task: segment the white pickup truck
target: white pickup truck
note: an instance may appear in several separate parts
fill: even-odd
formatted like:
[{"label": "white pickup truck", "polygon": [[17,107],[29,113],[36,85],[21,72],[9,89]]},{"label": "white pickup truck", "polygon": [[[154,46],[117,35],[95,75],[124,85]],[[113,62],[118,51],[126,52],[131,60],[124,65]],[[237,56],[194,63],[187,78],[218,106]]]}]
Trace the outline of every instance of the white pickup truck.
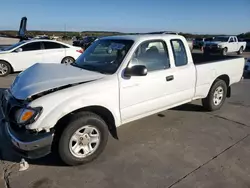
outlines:
[{"label": "white pickup truck", "polygon": [[95,41],[72,65],[54,64],[36,64],[19,74],[9,89],[5,90],[1,99],[1,107],[4,118],[2,127],[4,135],[14,149],[22,156],[29,158],[38,158],[46,155],[55,150],[67,165],[77,165],[89,162],[102,153],[107,143],[109,132],[114,138],[118,138],[117,127],[124,124],[197,99],[202,99],[203,107],[210,111],[220,109],[226,98],[230,96],[231,90],[231,85],[240,81],[243,73],[244,65],[244,58],[232,58],[220,56],[211,56],[211,62],[204,60],[203,54],[192,57],[188,44],[184,37],[179,35],[135,35],[131,36],[119,36],[105,37]]},{"label": "white pickup truck", "polygon": [[218,36],[213,38],[213,40],[209,42],[205,42],[204,52],[205,54],[216,53],[220,53],[225,56],[228,53],[237,52],[238,54],[239,55],[243,53],[243,52],[246,48],[246,42],[239,42],[237,37],[235,36]]}]

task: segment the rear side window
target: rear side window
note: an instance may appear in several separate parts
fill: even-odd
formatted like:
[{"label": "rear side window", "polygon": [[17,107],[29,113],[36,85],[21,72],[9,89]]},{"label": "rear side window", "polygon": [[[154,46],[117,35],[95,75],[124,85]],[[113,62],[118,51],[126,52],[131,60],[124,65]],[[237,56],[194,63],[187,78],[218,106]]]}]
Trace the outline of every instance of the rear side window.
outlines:
[{"label": "rear side window", "polygon": [[63,48],[70,48],[68,46],[61,44],[60,43],[62,49]]},{"label": "rear side window", "polygon": [[53,42],[43,42],[45,50],[46,49],[57,49],[62,48],[61,44]]},{"label": "rear side window", "polygon": [[182,66],[187,65],[187,56],[185,47],[182,41],[178,39],[175,39],[171,40],[171,45],[173,52],[175,62],[175,66]]},{"label": "rear side window", "polygon": [[41,50],[41,43],[39,42],[31,42],[33,43],[29,43],[25,45],[24,45],[20,48],[22,48],[22,51],[28,51]]}]

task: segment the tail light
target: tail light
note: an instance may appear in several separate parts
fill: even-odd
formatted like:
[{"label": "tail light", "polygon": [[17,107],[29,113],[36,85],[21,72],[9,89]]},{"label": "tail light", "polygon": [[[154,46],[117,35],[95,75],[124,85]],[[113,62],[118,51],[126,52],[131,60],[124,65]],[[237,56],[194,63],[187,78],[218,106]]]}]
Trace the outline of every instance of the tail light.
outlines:
[{"label": "tail light", "polygon": [[80,50],[76,50],[77,52],[82,53],[85,51],[82,49],[78,49]]}]

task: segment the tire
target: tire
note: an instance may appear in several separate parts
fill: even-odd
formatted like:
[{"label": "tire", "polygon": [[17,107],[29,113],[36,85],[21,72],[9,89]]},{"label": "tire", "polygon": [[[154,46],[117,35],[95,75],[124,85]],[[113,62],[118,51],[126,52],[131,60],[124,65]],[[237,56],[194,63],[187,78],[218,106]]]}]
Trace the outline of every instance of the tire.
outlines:
[{"label": "tire", "polygon": [[64,59],[60,62],[63,64],[70,64],[75,62],[75,59],[72,57],[66,56],[68,57],[62,58]]},{"label": "tire", "polygon": [[228,49],[226,48],[225,47],[222,51],[222,55],[224,56],[228,55],[227,54]]},{"label": "tire", "polygon": [[10,74],[11,72],[11,68],[10,64],[4,61],[0,61],[0,77],[4,77]]},{"label": "tire", "polygon": [[[215,81],[210,89],[210,90],[207,97],[203,99],[202,100],[202,104],[205,109],[209,111],[212,111],[219,110],[222,106],[225,101],[227,94],[227,89],[228,87],[224,80],[217,79]],[[216,105],[216,98],[218,99]],[[216,94],[217,92],[217,96]]]},{"label": "tire", "polygon": [[238,50],[237,54],[240,55],[243,53],[243,47],[240,47],[239,52]]},{"label": "tire", "polygon": [[[59,139],[58,153],[63,162],[71,166],[79,165],[88,163],[95,159],[102,153],[106,146],[108,139],[108,133],[109,135],[108,127],[104,121],[101,117],[91,112],[79,112],[79,113],[72,115],[69,122],[66,127],[63,131]],[[92,142],[93,138],[95,138],[94,140],[99,140],[99,142],[96,141],[96,145],[91,145],[95,142]],[[95,132],[97,133],[94,137],[90,135]],[[88,151],[91,153],[85,154],[84,150]],[[96,148],[90,152],[92,147]],[[95,130],[91,132],[89,129]],[[77,133],[77,135],[73,134]],[[99,134],[99,136],[95,136]]]}]

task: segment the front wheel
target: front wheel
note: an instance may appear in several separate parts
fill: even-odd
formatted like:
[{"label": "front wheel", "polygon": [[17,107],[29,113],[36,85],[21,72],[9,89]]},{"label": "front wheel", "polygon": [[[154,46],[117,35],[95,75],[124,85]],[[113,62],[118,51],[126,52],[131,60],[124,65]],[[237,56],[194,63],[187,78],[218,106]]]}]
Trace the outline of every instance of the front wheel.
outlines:
[{"label": "front wheel", "polygon": [[0,77],[4,77],[8,75],[8,73],[9,75],[11,71],[11,67],[7,62],[3,61],[0,61]]},{"label": "front wheel", "polygon": [[70,121],[62,133],[59,140],[59,155],[64,162],[69,165],[78,165],[87,163],[93,160],[99,156],[103,151],[107,143],[108,137],[108,128],[104,120],[99,116],[93,113],[89,112],[80,112],[72,116]]},{"label": "front wheel", "polygon": [[225,56],[227,55],[228,49],[226,48],[225,47],[222,51],[222,55]]},{"label": "front wheel", "polygon": [[227,86],[224,80],[217,79],[212,86],[209,92],[207,97],[203,99],[202,100],[202,104],[205,109],[209,111],[212,111],[219,110],[223,104],[226,98],[227,94]]}]

